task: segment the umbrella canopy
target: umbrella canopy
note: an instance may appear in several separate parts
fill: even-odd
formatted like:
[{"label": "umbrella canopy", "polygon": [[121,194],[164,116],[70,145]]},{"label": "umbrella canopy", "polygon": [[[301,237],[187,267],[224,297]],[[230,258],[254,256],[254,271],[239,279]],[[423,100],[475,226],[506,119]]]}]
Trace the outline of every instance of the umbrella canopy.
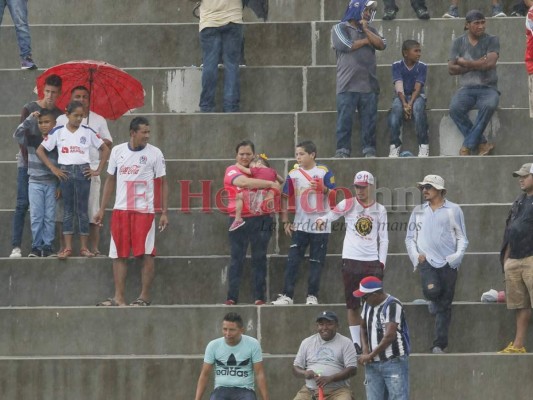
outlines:
[{"label": "umbrella canopy", "polygon": [[71,90],[77,86],[84,86],[90,90],[90,110],[108,119],[116,120],[127,112],[144,105],[144,97],[145,93],[141,83],[123,70],[106,62],[90,60],[81,60],[79,61],[72,61],[57,65],[48,69],[37,78],[37,91],[39,98],[43,97],[44,84],[47,77],[54,74],[62,77],[62,93],[56,104],[58,108],[63,110],[69,102],[71,94]]}]

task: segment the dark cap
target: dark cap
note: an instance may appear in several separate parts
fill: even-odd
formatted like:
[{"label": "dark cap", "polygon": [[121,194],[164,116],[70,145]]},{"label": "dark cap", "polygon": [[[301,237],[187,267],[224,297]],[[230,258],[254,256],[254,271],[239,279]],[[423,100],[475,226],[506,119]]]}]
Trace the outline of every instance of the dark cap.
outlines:
[{"label": "dark cap", "polygon": [[336,313],[332,311],[322,311],[316,318],[316,322],[321,321],[319,320],[325,319],[331,321],[336,321],[334,322],[338,323],[338,318]]},{"label": "dark cap", "polygon": [[485,16],[484,15],[481,11],[477,10],[469,10],[465,17],[466,22],[468,23],[479,20],[485,20]]}]

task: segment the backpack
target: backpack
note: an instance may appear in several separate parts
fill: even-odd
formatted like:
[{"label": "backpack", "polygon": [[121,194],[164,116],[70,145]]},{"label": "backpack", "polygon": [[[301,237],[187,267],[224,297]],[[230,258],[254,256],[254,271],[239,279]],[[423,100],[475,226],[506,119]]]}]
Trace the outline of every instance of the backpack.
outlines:
[{"label": "backpack", "polygon": [[[402,337],[405,344],[405,351],[406,355],[410,355],[411,349],[409,329],[406,321],[404,308],[402,306],[401,321],[400,325],[398,329]],[[401,305],[400,301],[393,296],[389,295],[383,307],[381,313],[382,311],[383,318],[385,318],[387,309],[390,303],[394,302]]]}]

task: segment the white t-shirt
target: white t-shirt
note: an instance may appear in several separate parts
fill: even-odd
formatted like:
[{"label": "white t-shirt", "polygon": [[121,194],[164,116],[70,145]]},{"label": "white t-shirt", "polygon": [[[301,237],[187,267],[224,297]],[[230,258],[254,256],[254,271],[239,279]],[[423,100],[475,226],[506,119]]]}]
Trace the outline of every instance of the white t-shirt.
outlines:
[{"label": "white t-shirt", "polygon": [[326,222],[328,227],[343,215],[345,219],[345,228],[346,232],[343,245],[342,258],[363,261],[371,261],[378,260],[385,265],[388,249],[388,232],[387,213],[384,206],[376,202],[366,208],[354,197],[347,200],[345,199],[338,203],[337,206],[321,219]]},{"label": "white t-shirt", "polygon": [[325,215],[329,210],[328,196],[325,194],[317,198],[317,192],[310,190],[310,182],[308,178],[313,179],[317,179],[326,187],[330,189],[335,189],[335,179],[332,172],[325,166],[317,163],[314,167],[308,170],[294,169],[289,172],[283,188],[283,194],[289,198],[289,207],[294,201],[295,214],[293,223],[296,230],[311,233],[331,233],[331,226],[327,225],[325,231],[318,231],[315,222],[318,218]]},{"label": "white t-shirt", "polygon": [[154,178],[158,178],[166,175],[166,170],[164,157],[159,148],[148,144],[141,150],[134,151],[130,149],[128,141],[116,146],[112,149],[107,170],[109,174],[116,176],[116,195],[114,209],[121,210],[128,210],[146,213],[154,213]]},{"label": "white t-shirt", "polygon": [[90,163],[90,158],[89,151],[91,147],[98,149],[104,144],[103,140],[98,137],[95,131],[89,127],[81,124],[80,127],[74,132],[69,131],[66,126],[56,126],[42,142],[43,147],[47,150],[50,151],[57,147],[58,151],[58,163],[62,165],[78,165]]},{"label": "white t-shirt", "polygon": [[[82,124],[90,127],[94,130],[101,139],[105,139],[111,142],[113,141],[112,137],[108,128],[107,122],[103,117],[96,113],[90,110],[89,115],[89,124],[87,124],[87,118],[83,118]],[[100,152],[96,149],[91,147],[89,151],[90,161],[91,159],[90,165],[92,169],[96,169],[98,167],[100,158]],[[68,121],[67,115],[63,114],[58,117],[56,121],[56,126],[65,125]]]},{"label": "white t-shirt", "polygon": [[200,8],[200,18],[199,29],[201,32],[204,28],[213,27],[220,27],[232,23],[242,24],[243,22],[242,0],[202,0]]}]

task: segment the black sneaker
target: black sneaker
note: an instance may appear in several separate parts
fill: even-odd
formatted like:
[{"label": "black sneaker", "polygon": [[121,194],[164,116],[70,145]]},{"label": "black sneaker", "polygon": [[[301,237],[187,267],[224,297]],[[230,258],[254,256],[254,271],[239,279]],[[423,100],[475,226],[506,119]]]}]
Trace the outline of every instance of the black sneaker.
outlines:
[{"label": "black sneaker", "polygon": [[57,257],[57,253],[50,247],[44,247],[42,253],[42,257]]},{"label": "black sneaker", "polygon": [[21,63],[21,69],[26,70],[33,70],[38,68],[37,66],[34,62],[31,56],[32,55],[30,55],[23,58],[22,57],[20,61]]},{"label": "black sneaker", "polygon": [[382,20],[394,20],[396,17],[397,10],[393,9],[385,9],[382,18]]},{"label": "black sneaker", "polygon": [[42,255],[42,254],[41,250],[34,248],[33,247],[31,251],[28,256],[29,257],[41,257]]},{"label": "black sneaker", "polygon": [[421,8],[421,9],[416,10],[416,14],[418,18],[422,20],[426,20],[430,19],[430,15],[426,8],[425,9]]}]

